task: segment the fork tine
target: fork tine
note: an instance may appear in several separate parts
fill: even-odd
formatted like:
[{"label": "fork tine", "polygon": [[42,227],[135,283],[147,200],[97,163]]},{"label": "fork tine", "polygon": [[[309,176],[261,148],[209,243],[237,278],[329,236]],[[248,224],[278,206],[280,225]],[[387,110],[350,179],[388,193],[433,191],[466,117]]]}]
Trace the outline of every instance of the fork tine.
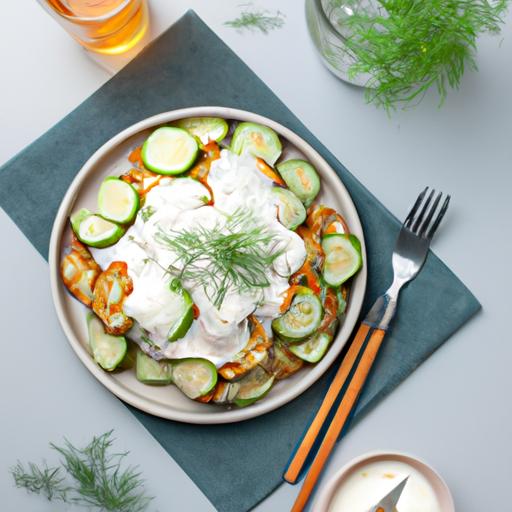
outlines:
[{"label": "fork tine", "polygon": [[418,236],[422,237],[426,232],[437,208],[442,196],[442,192],[439,192],[434,202],[420,228],[418,232]]},{"label": "fork tine", "polygon": [[414,217],[418,209],[422,202],[425,195],[428,190],[427,186],[419,195],[416,200],[414,204],[406,218],[403,225],[406,227],[410,227],[414,219]]},{"label": "fork tine", "polygon": [[451,197],[452,196],[448,195],[447,196],[440,210],[438,215],[428,233],[426,237],[431,240],[436,231],[438,227],[448,208]]},{"label": "fork tine", "polygon": [[411,229],[413,232],[417,234],[418,229],[420,226],[423,220],[425,214],[430,204],[432,199],[435,192],[435,191],[436,190],[432,189],[422,208],[422,209],[413,226]]}]

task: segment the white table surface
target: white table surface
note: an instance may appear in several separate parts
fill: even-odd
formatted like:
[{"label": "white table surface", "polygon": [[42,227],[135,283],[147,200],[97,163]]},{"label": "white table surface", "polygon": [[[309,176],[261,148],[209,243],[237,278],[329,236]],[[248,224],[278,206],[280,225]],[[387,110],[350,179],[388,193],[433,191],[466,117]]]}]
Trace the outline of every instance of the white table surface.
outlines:
[{"label": "white table surface", "polygon": [[[509,14],[502,36],[480,38],[477,73],[468,71],[458,92],[451,92],[444,106],[438,110],[435,96],[428,96],[418,108],[390,116],[364,103],[361,90],[343,84],[322,67],[307,34],[302,0],[255,0],[258,6],[277,6],[286,16],[286,27],[267,35],[236,32],[222,24],[237,15],[239,0],[151,0],[154,34],[160,33],[191,7],[253,69],[343,163],[398,217],[403,217],[418,191],[427,183],[453,194],[453,203],[433,248],[483,303],[483,310],[360,423],[337,448],[322,481],[353,457],[374,449],[393,449],[412,453],[427,460],[444,476],[452,490],[458,510],[466,512],[498,511],[509,508],[512,476],[512,421],[510,365],[512,350],[508,321],[510,316],[512,187],[512,18]],[[0,254],[2,342],[2,369],[0,373],[0,509],[7,511],[64,511],[69,507],[52,504],[14,488],[8,469],[18,460],[56,460],[47,443],[66,437],[81,445],[93,435],[114,428],[118,448],[131,450],[130,461],[141,465],[155,510],[211,511],[215,509],[180,468],[115,397],[109,394],[77,360],[59,327],[50,296],[48,266],[4,212],[0,211],[2,246]],[[33,0],[3,2],[0,59],[3,71],[0,83],[0,162],[4,162],[61,119],[109,78],[109,74],[95,63]],[[299,487],[284,485],[255,509],[260,512],[289,510]]]}]

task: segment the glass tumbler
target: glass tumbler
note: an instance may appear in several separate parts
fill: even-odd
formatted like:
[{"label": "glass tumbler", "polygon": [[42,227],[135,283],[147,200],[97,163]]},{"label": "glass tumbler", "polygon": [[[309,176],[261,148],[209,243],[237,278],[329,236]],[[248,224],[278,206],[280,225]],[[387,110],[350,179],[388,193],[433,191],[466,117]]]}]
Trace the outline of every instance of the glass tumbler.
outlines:
[{"label": "glass tumbler", "polygon": [[147,31],[149,22],[148,7],[146,0],[37,0],[67,31],[70,35],[84,47],[94,52],[113,55],[119,54],[127,51],[134,47],[143,37]]}]

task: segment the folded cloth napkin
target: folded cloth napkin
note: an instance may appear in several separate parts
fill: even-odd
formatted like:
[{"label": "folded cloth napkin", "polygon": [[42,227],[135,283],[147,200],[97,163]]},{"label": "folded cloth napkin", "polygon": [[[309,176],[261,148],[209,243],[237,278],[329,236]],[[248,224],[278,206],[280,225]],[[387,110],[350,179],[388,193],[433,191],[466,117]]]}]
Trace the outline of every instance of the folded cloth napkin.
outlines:
[{"label": "folded cloth napkin", "polygon": [[[154,114],[188,106],[217,105],[249,110],[274,119],[290,128],[316,148],[333,168],[350,192],[362,220],[367,246],[369,281],[364,311],[391,280],[390,257],[400,224],[332,155],[258,78],[193,12],[189,11],[127,66],[60,122],[0,169],[0,204],[43,256],[47,258],[50,230],[58,207],[72,179],[91,154],[111,137],[133,123]],[[325,392],[330,376],[326,375],[304,394],[280,409],[258,418],[237,424],[212,426],[182,424],[154,417],[129,407],[136,417],[182,467],[220,512],[242,512],[254,506],[280,484],[283,469],[294,447]],[[393,389],[479,309],[479,303],[460,281],[434,254],[430,253],[424,268],[417,279],[404,291],[396,320],[386,340],[355,412],[355,418],[360,417]]]}]

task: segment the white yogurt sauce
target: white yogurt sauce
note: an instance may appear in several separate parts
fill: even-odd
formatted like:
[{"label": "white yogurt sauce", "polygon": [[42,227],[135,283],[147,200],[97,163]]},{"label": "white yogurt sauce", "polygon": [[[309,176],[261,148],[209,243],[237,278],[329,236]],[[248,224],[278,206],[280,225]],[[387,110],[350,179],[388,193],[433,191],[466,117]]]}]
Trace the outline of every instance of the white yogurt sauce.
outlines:
[{"label": "white yogurt sauce", "polygon": [[145,202],[134,223],[118,243],[105,249],[92,249],[93,256],[103,270],[114,261],[126,261],[128,272],[133,281],[133,291],[124,302],[124,312],[148,331],[153,341],[164,344],[175,307],[168,286],[170,277],[162,270],[175,261],[175,255],[154,238],[160,230],[180,231],[198,226],[210,228],[225,224],[226,216],[238,210],[244,211],[251,210],[258,223],[265,226],[274,237],[271,249],[283,251],[266,273],[271,286],[253,293],[228,293],[219,310],[213,306],[202,287],[193,287],[191,283],[183,282],[201,313],[183,338],[167,345],[165,355],[170,358],[204,357],[220,367],[246,346],[249,336],[248,315],[253,313],[268,327],[269,320],[279,315],[279,309],[287,289],[289,276],[301,268],[306,256],[304,243],[296,233],[285,228],[277,219],[277,196],[271,192],[272,182],[257,169],[255,158],[249,155],[239,156],[223,149],[220,158],[212,163],[208,179],[214,198],[214,206],[204,205],[210,198],[210,192],[199,182],[188,178],[165,179],[147,193]]},{"label": "white yogurt sauce", "polygon": [[360,467],[346,478],[337,490],[328,509],[329,512],[366,512],[375,505],[405,478],[410,476],[397,505],[397,512],[442,512],[441,508],[433,489],[427,480],[418,470],[403,462],[390,460],[372,462]]}]

